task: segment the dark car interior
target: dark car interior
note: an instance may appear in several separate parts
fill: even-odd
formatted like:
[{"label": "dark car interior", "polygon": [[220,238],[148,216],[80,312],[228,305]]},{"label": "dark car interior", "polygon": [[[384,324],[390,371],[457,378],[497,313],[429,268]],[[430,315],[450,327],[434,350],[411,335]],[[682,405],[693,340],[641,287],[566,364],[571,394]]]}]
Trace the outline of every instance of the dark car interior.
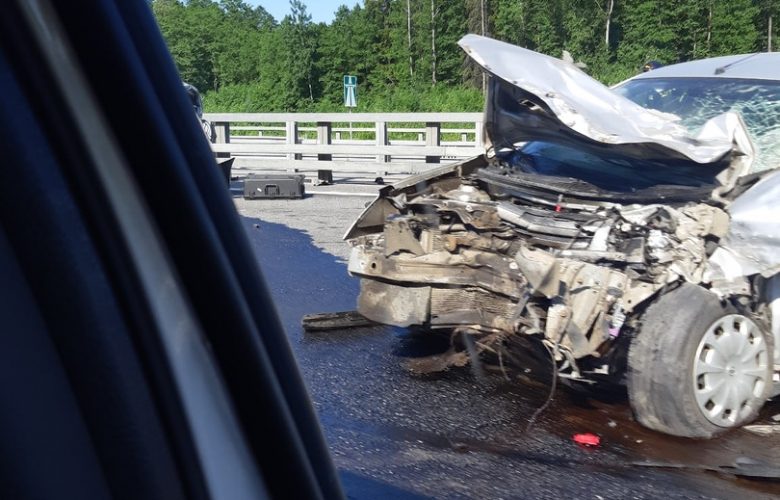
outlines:
[{"label": "dark car interior", "polygon": [[0,380],[0,498],[341,498],[341,489],[312,406],[224,182],[146,2],[18,0],[5,3],[0,21],[0,151],[4,164],[0,174],[0,272],[2,278]]}]

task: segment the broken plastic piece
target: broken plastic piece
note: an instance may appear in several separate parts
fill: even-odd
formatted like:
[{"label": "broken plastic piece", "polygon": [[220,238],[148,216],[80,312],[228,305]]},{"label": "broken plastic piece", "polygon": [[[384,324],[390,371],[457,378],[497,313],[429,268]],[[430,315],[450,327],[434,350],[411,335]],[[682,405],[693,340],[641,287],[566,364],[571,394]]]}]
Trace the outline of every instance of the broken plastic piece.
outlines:
[{"label": "broken plastic piece", "polygon": [[577,443],[582,445],[591,447],[595,447],[600,445],[600,437],[594,434],[590,433],[581,433],[573,435],[572,439]]},{"label": "broken plastic piece", "polygon": [[554,210],[556,211],[554,212],[561,212],[562,208],[563,195],[561,194],[559,194]]},{"label": "broken plastic piece", "polygon": [[626,316],[623,310],[622,304],[619,301],[615,306],[614,311],[612,315],[612,320],[609,325],[608,332],[611,338],[615,338],[619,336],[622,327],[626,320]]},{"label": "broken plastic piece", "polygon": [[375,323],[359,314],[357,311],[348,311],[344,312],[322,313],[304,315],[301,322],[305,331],[314,331],[337,330],[349,328],[373,326]]},{"label": "broken plastic piece", "polygon": [[753,424],[742,427],[743,429],[754,434],[765,436],[775,435],[780,434],[780,425],[766,424]]}]

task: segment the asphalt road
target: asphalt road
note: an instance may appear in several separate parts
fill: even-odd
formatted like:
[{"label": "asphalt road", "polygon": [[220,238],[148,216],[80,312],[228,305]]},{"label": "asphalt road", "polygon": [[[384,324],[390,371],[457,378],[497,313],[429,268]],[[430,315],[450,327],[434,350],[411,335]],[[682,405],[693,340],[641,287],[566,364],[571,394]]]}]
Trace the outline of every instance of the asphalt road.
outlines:
[{"label": "asphalt road", "polygon": [[[632,420],[625,398],[618,394],[603,401],[586,398],[561,388],[556,391],[552,403],[526,431],[527,422],[548,397],[547,370],[534,364],[501,372],[487,365],[481,374],[468,369],[453,370],[439,376],[415,377],[403,368],[404,359],[440,351],[446,344],[442,339],[388,327],[371,327],[316,334],[304,333],[299,322],[304,314],[354,309],[359,283],[346,274],[347,245],[340,239],[350,222],[359,214],[369,197],[315,195],[302,200],[274,200],[236,201],[322,423],[348,498],[590,498],[594,499],[669,498],[780,498],[780,479],[748,478],[743,476],[780,476],[780,432],[765,437],[741,429],[709,442],[667,437],[642,428]],[[572,442],[571,435],[582,432],[596,433],[602,440],[599,448],[585,448]],[[759,423],[772,424],[771,415],[780,414],[780,402],[770,402]],[[375,185],[351,190],[376,192]],[[327,190],[345,192],[334,185]]]}]

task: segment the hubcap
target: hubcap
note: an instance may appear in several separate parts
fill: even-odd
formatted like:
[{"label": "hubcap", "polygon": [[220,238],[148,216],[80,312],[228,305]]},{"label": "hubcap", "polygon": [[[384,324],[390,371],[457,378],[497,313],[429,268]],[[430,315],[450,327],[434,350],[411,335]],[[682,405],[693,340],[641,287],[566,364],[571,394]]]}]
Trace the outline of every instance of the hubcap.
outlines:
[{"label": "hubcap", "polygon": [[753,410],[755,405],[762,403],[756,399],[761,397],[770,378],[768,348],[758,327],[753,321],[739,314],[731,314],[721,318],[711,325],[701,340],[697,350],[693,368],[693,379],[695,396],[699,408],[705,417],[714,424],[723,427],[732,427],[742,422]]}]

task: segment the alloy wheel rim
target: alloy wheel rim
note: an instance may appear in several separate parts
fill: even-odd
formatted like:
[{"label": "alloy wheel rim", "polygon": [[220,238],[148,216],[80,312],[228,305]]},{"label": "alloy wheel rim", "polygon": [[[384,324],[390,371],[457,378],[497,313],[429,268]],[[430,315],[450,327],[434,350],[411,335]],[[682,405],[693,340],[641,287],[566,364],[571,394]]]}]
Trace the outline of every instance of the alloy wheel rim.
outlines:
[{"label": "alloy wheel rim", "polygon": [[768,347],[758,326],[751,319],[739,314],[732,314],[723,317],[714,322],[704,334],[697,349],[693,367],[693,379],[695,399],[700,410],[707,420],[716,425],[723,427],[734,427],[743,421],[751,414],[769,382],[769,356]]}]

